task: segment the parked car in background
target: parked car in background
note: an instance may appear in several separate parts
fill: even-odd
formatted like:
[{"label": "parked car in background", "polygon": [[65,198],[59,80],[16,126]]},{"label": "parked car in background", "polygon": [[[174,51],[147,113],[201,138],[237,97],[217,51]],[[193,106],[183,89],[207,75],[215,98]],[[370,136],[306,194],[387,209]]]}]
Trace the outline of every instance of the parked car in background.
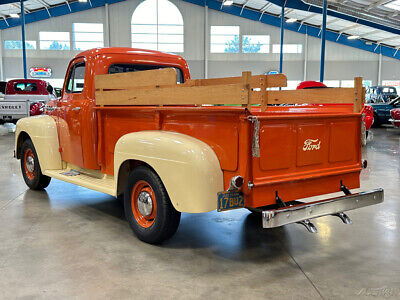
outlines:
[{"label": "parked car in background", "polygon": [[364,108],[362,112],[362,119],[365,125],[366,132],[366,136],[368,136],[368,132],[372,126],[374,122],[373,107],[370,105],[364,105]]},{"label": "parked car in background", "polygon": [[373,107],[374,126],[379,126],[383,124],[388,124],[392,123],[389,120],[391,116],[390,111],[395,108],[400,106],[400,97],[398,97],[388,102],[370,103],[368,104]]},{"label": "parked car in background", "polygon": [[24,117],[36,115],[43,113],[43,108],[48,101],[56,98],[52,86],[47,82],[43,80],[33,79],[17,79],[8,81],[6,85],[4,98],[0,100],[0,122],[6,122],[4,121],[12,122]]},{"label": "parked car in background", "polygon": [[366,99],[366,103],[386,103],[391,101],[399,96],[395,87],[387,86],[372,86],[367,89],[365,99]]},{"label": "parked car in background", "polygon": [[396,108],[391,110],[390,109],[391,119],[389,121],[391,122],[393,126],[399,128],[400,126],[400,108]]}]

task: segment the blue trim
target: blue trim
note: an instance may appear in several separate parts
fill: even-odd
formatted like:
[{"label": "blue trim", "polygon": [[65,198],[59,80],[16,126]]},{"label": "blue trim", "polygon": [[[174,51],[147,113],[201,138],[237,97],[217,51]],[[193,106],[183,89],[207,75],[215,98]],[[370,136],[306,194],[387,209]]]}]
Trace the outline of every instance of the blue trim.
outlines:
[{"label": "blue trim", "polygon": [[[242,7],[232,5],[221,8],[221,2],[214,0],[207,0],[207,4],[210,9],[224,12],[258,22],[262,13],[251,9],[244,8],[241,14]],[[376,48],[377,44],[372,42],[369,46],[364,40],[358,39],[349,41],[345,35],[340,35],[335,32],[327,30],[326,33],[326,40],[377,54],[379,53]],[[304,34],[307,34],[313,37],[320,38],[320,28],[304,24],[302,25],[298,22],[285,24],[285,29]],[[264,14],[261,19],[260,22],[271,26],[280,27],[280,20],[279,16],[275,16]],[[400,50],[396,54],[396,49],[386,46],[380,45],[382,55],[400,60]],[[183,0],[183,1],[202,6],[204,6],[204,0]],[[328,9],[328,16],[330,14]],[[287,9],[290,6],[286,6]],[[276,1],[274,0],[270,2]]]},{"label": "blue trim", "polygon": [[280,57],[279,72],[282,73],[283,73],[283,50],[284,36],[285,14],[285,10],[286,0],[282,0],[281,14],[280,21]]},{"label": "blue trim", "polygon": [[322,22],[321,41],[321,50],[320,69],[320,82],[323,82],[324,80],[324,76],[325,58],[326,30],[327,10],[327,0],[323,0],[323,18]]},{"label": "blue trim", "polygon": [[24,5],[24,1],[21,0],[20,2],[21,12],[21,21],[22,43],[23,61],[23,69],[24,79],[27,79],[27,70],[26,51],[26,47],[25,28],[25,16]]},{"label": "blue trim", "polygon": [[[27,24],[48,19],[52,17],[56,17],[87,10],[93,8],[104,6],[107,3],[112,4],[125,1],[127,0],[92,0],[89,2],[77,2],[69,3],[69,7],[67,4],[65,3],[52,7],[48,9],[50,14],[48,14],[46,9],[39,10],[31,12],[25,15],[25,23]],[[8,25],[4,20],[0,20],[0,29],[5,29],[22,25],[21,24],[21,18],[7,18]],[[18,1],[11,1],[13,2],[20,2]]]}]

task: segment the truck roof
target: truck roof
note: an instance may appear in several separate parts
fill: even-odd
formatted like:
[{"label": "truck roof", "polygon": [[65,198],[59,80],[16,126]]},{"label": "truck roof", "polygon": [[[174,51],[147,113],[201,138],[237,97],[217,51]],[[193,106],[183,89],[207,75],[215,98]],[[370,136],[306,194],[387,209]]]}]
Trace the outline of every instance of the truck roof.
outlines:
[{"label": "truck roof", "polygon": [[87,57],[92,57],[97,55],[106,54],[123,54],[144,55],[148,56],[168,58],[172,59],[181,60],[185,61],[183,57],[180,56],[175,54],[152,50],[132,48],[126,47],[111,47],[107,48],[95,48],[81,52],[74,57],[76,58],[84,56]]}]

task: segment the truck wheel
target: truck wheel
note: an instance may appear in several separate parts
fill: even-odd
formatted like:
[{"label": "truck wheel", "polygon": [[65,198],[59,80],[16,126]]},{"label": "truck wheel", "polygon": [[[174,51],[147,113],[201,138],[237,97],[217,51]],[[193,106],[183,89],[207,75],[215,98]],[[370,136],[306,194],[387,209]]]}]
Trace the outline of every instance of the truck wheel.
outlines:
[{"label": "truck wheel", "polygon": [[166,190],[161,180],[154,171],[147,167],[139,166],[132,171],[128,178],[124,194],[124,207],[126,217],[133,231],[139,239],[147,243],[156,244],[163,242],[172,236],[177,230],[180,220],[181,213],[175,210],[170,200]]},{"label": "truck wheel", "polygon": [[51,177],[46,176],[42,174],[37,154],[34,146],[31,140],[27,138],[22,145],[20,161],[21,159],[21,169],[25,182],[30,189],[35,190],[41,190],[47,187],[51,181]]}]

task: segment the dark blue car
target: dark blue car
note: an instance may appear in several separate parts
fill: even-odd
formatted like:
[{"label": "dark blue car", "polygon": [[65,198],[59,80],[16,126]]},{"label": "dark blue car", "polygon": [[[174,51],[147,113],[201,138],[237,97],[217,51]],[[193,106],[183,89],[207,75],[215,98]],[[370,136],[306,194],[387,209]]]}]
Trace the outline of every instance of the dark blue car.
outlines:
[{"label": "dark blue car", "polygon": [[390,119],[391,118],[390,111],[391,109],[395,108],[400,107],[400,97],[398,97],[388,102],[369,103],[367,103],[373,107],[374,121],[374,126],[378,126],[382,124],[390,124],[389,118]]},{"label": "dark blue car", "polygon": [[368,88],[367,87],[365,98],[367,103],[382,103],[382,102],[386,103],[398,97],[397,91],[395,87],[387,86],[372,86]]}]

